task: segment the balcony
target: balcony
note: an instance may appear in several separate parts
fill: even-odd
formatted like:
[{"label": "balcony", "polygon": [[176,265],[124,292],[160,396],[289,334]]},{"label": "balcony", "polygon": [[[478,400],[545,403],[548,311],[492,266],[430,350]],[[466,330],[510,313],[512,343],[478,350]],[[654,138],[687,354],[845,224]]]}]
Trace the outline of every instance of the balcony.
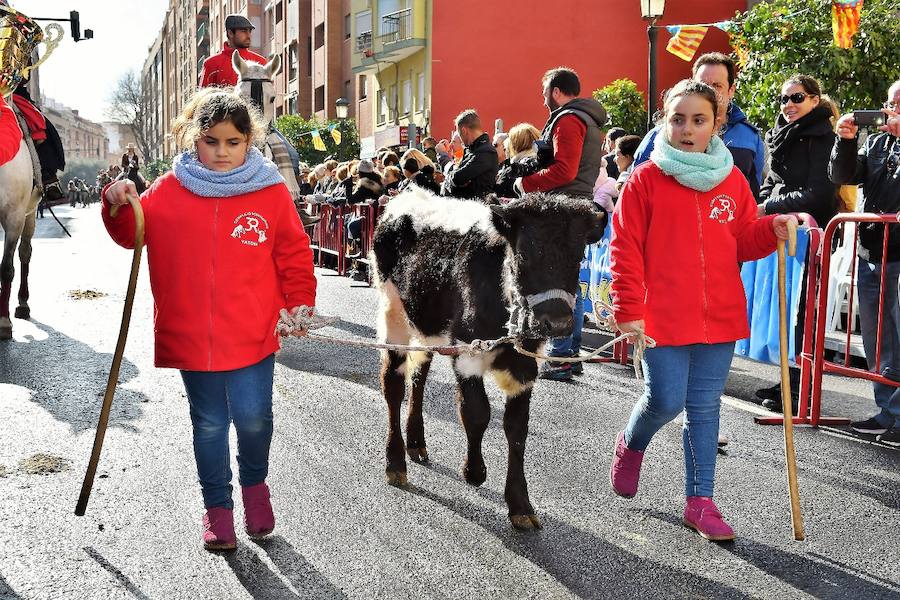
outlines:
[{"label": "balcony", "polygon": [[372,50],[372,31],[367,31],[359,34],[356,38],[356,52],[364,53],[364,52]]},{"label": "balcony", "polygon": [[381,42],[386,45],[406,40],[412,39],[413,35],[412,10],[411,7],[403,10],[397,11],[383,16],[381,26],[381,33],[379,37]]}]

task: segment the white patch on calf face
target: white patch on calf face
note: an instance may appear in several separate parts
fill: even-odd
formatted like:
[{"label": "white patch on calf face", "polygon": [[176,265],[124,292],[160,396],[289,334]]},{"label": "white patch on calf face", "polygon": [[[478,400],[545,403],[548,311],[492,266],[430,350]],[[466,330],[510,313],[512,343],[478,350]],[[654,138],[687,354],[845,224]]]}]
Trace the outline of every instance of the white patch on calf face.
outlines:
[{"label": "white patch on calf face", "polygon": [[385,222],[406,215],[411,217],[416,234],[420,234],[424,228],[442,229],[464,234],[475,227],[487,233],[497,233],[491,221],[491,210],[485,205],[475,200],[460,200],[436,196],[420,188],[412,186],[394,198],[389,202],[381,220]]}]

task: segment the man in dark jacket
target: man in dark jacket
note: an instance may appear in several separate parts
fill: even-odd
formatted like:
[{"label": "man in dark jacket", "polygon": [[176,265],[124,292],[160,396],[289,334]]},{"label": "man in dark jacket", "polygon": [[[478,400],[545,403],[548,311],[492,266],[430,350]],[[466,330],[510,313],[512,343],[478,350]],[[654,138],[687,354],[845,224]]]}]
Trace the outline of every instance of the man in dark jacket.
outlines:
[{"label": "man in dark jacket", "polygon": [[442,191],[442,195],[466,199],[482,199],[493,191],[499,166],[498,156],[487,133],[483,132],[480,118],[475,110],[470,109],[461,113],[455,120],[457,131],[466,149],[459,164],[448,173]]},{"label": "man in dark jacket", "polygon": [[[883,257],[884,226],[880,224],[859,224],[856,229],[859,233],[857,287],[862,338],[869,368],[891,380],[900,381],[900,305],[898,301],[898,277],[900,273],[900,225],[889,225],[887,256]],[[862,185],[864,198],[861,212],[876,213],[900,213],[900,93],[900,79],[889,88],[885,110],[888,120],[879,133],[869,136],[858,151],[858,129],[852,113],[841,117],[837,123],[837,139],[832,150],[829,174],[835,184]],[[879,413],[868,419],[851,423],[851,428],[858,432],[879,436],[878,441],[900,448],[900,389],[886,384],[874,383],[875,400]],[[874,364],[878,334],[878,308],[882,297],[883,303],[880,364]],[[884,288],[881,284],[883,258],[884,262]]]},{"label": "man in dark jacket", "polygon": [[[735,164],[747,180],[755,199],[759,200],[766,158],[764,145],[758,130],[748,122],[745,113],[732,101],[736,91],[736,67],[732,58],[720,53],[707,53],[698,58],[693,67],[693,79],[707,84],[717,92],[721,99],[720,105],[726,124],[720,137],[732,154]],[[661,125],[647,133],[637,151],[631,170],[648,160],[655,145],[656,136],[662,129]]]},{"label": "man in dark jacket", "polygon": [[[607,113],[601,104],[594,99],[579,97],[581,89],[579,78],[573,70],[561,67],[548,71],[542,79],[544,104],[551,113],[540,138],[553,146],[553,163],[534,174],[516,179],[514,186],[518,194],[536,191],[559,193],[574,198],[592,199],[594,186],[600,171],[604,150],[602,129],[607,123]],[[580,288],[573,291],[575,295],[573,310],[574,327],[572,336],[552,339],[547,346],[548,355],[555,357],[576,357],[580,351],[584,312],[583,299]],[[541,366],[540,377],[555,380],[568,380],[584,371],[581,363],[555,363],[547,361]]]}]

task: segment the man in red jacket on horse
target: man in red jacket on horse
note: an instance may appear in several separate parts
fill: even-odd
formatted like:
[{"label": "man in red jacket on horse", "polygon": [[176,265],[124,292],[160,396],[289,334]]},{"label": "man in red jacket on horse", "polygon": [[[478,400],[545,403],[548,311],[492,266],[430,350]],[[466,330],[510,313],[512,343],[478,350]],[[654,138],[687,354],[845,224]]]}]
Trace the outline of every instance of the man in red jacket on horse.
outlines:
[{"label": "man in red jacket on horse", "polygon": [[204,61],[200,87],[215,86],[233,86],[237,84],[238,76],[232,65],[232,54],[236,48],[244,60],[263,64],[267,62],[264,57],[249,50],[251,43],[251,31],[256,28],[244,15],[228,15],[225,20],[225,25],[227,40],[221,52],[208,58]]}]

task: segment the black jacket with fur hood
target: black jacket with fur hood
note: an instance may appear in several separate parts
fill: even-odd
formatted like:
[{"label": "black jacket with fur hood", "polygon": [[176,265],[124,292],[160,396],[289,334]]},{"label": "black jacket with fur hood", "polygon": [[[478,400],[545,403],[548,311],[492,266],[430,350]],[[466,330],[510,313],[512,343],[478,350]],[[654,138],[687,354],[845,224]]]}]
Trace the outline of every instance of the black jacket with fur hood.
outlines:
[{"label": "black jacket with fur hood", "polygon": [[376,200],[383,194],[383,188],[381,176],[377,173],[359,173],[359,179],[353,189],[353,191],[348,200],[349,205],[364,202],[370,200]]}]

